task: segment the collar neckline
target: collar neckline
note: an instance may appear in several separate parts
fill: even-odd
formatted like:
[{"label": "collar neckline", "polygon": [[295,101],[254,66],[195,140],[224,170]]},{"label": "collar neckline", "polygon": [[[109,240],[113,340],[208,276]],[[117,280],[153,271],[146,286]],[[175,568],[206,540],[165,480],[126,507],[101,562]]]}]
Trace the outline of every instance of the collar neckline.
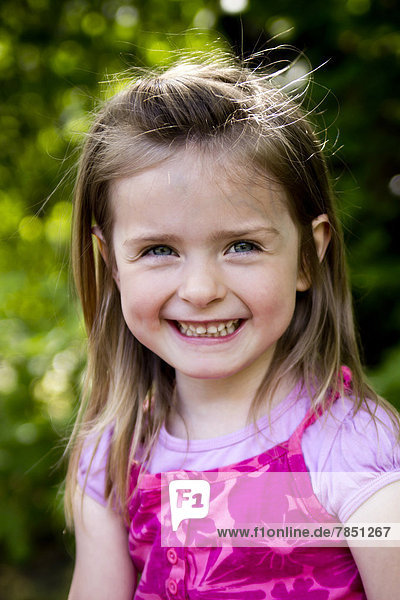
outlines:
[{"label": "collar neckline", "polygon": [[159,442],[167,449],[185,453],[190,452],[203,452],[211,448],[215,450],[233,445],[255,435],[259,432],[263,432],[265,429],[270,428],[294,405],[303,394],[302,386],[298,383],[278,405],[274,407],[270,413],[262,416],[256,422],[256,428],[253,423],[235,431],[218,437],[201,439],[189,440],[171,435],[166,429],[164,424],[162,425],[159,436]]}]

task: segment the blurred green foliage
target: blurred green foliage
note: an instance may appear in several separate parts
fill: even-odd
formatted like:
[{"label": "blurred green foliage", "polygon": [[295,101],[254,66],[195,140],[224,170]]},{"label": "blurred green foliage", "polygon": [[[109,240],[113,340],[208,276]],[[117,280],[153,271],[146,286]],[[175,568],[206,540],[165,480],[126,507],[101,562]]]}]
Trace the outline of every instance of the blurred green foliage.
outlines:
[{"label": "blurred green foliage", "polygon": [[[72,421],[79,395],[79,383],[85,359],[84,337],[79,312],[69,286],[69,229],[74,168],[79,144],[88,125],[88,114],[96,105],[96,98],[108,92],[97,83],[130,66],[154,65],[174,58],[178,48],[201,50],[208,42],[224,48],[228,42],[243,56],[279,44],[291,44],[305,52],[313,68],[326,64],[314,74],[313,104],[321,103],[319,120],[326,125],[333,172],[348,244],[356,311],[369,372],[380,393],[400,407],[400,267],[399,248],[400,188],[398,138],[400,103],[395,87],[400,53],[399,12],[395,0],[298,0],[125,0],[3,0],[0,6],[0,90],[2,101],[0,120],[0,485],[0,597],[17,599],[65,598],[64,583],[52,581],[49,573],[64,575],[62,531],[64,527],[61,504],[55,496],[63,473],[55,468],[63,452],[63,439]],[[309,67],[301,57],[290,77],[301,76]],[[294,51],[280,50],[279,58],[294,58]]]}]

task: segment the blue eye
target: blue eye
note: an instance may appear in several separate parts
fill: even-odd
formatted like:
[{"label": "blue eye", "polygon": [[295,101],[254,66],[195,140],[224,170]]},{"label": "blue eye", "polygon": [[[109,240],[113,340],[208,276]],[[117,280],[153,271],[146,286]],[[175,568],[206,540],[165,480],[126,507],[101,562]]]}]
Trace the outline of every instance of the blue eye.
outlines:
[{"label": "blue eye", "polygon": [[163,256],[170,256],[174,254],[176,254],[169,246],[159,245],[160,246],[155,246],[147,250],[144,254],[144,255]]},{"label": "blue eye", "polygon": [[245,241],[238,241],[240,242],[235,242],[230,248],[228,252],[233,253],[244,253],[254,251],[259,251],[260,249],[257,245],[251,242]]}]

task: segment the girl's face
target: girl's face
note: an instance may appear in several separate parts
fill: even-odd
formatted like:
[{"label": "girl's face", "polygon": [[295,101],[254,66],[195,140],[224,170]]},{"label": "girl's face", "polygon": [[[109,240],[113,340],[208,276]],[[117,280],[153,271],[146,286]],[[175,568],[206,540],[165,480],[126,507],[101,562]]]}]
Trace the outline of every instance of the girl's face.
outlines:
[{"label": "girl's face", "polygon": [[111,198],[114,218],[113,241],[116,265],[114,277],[120,291],[123,314],[129,329],[140,342],[185,376],[206,379],[225,378],[248,372],[249,376],[266,371],[277,342],[289,325],[295,308],[296,291],[306,289],[307,285],[298,270],[299,254],[299,235],[285,205],[285,193],[278,184],[261,185],[250,178],[239,185],[230,181],[228,173],[235,169],[233,164],[226,170],[213,164],[213,157],[203,158],[187,151],[176,154],[172,160],[134,176],[119,180],[112,185]]}]

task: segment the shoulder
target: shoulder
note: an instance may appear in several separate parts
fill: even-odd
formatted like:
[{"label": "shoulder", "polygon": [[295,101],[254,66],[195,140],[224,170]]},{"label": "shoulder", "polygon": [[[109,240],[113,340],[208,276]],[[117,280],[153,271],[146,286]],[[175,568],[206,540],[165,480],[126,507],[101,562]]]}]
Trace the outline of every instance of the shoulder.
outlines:
[{"label": "shoulder", "polygon": [[[342,424],[338,430],[336,443],[340,445],[344,454],[348,450],[354,457],[348,453],[344,458],[344,465],[353,465],[381,471],[387,471],[400,468],[400,447],[398,441],[398,429],[385,408],[369,400],[357,411],[355,411],[352,398],[348,398],[343,404],[347,411]],[[340,412],[339,405],[336,411]]]},{"label": "shoulder", "polygon": [[305,431],[303,441],[303,451],[306,464],[312,475],[314,487],[319,490],[318,498],[329,512],[338,516],[342,522],[374,493],[388,484],[400,479],[400,449],[395,426],[386,410],[370,401],[356,412],[354,400],[350,397],[338,398],[328,413],[324,415]]},{"label": "shoulder", "polygon": [[350,397],[341,397],[335,402],[330,411],[318,419],[304,434],[304,442],[318,448],[320,452],[319,463],[321,467],[330,465],[340,467],[338,470],[354,470],[358,466],[361,470],[375,467],[384,470],[400,467],[400,447],[397,440],[398,432],[388,412],[382,407],[373,402],[369,401],[356,411],[354,400]]},{"label": "shoulder", "polygon": [[105,497],[106,469],[113,431],[112,425],[106,428],[102,434],[93,434],[87,438],[83,445],[79,461],[77,476],[78,483],[81,489],[89,496],[104,506],[108,503]]}]

